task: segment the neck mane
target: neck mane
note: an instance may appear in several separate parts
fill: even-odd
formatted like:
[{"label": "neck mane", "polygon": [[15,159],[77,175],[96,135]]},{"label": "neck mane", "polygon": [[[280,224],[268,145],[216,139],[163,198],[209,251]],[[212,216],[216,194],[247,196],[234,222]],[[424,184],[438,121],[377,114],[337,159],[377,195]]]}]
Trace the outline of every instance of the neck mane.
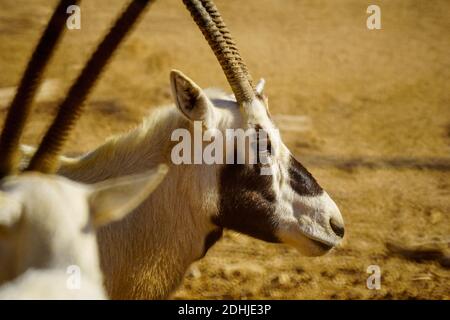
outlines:
[{"label": "neck mane", "polygon": [[103,180],[148,170],[160,163],[166,163],[170,165],[170,149],[172,145],[170,138],[171,133],[174,129],[187,126],[187,121],[178,115],[175,108],[171,107],[163,107],[156,110],[137,127],[126,133],[110,137],[104,144],[94,150],[89,152],[81,157],[64,161],[58,173],[76,181],[87,183],[92,183]]},{"label": "neck mane", "polygon": [[75,180],[86,183],[93,183],[120,176],[137,173],[147,170],[162,162],[170,166],[170,170],[164,181],[143,204],[123,220],[100,229],[98,235],[101,262],[107,289],[112,298],[139,298],[146,299],[165,298],[181,281],[189,265],[204,255],[205,241],[208,234],[216,228],[211,221],[211,216],[217,213],[217,170],[208,169],[200,165],[173,165],[170,159],[171,149],[176,142],[170,141],[171,134],[175,128],[189,128],[189,122],[181,116],[174,107],[165,107],[156,110],[137,128],[127,133],[109,139],[103,145],[79,158],[62,164],[58,173]]}]

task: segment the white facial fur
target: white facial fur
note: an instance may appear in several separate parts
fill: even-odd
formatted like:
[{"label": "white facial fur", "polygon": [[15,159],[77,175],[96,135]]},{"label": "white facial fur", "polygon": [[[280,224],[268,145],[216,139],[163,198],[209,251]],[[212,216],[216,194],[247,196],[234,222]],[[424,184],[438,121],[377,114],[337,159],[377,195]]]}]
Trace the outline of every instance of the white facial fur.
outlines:
[{"label": "white facial fur", "polygon": [[[336,246],[341,242],[342,238],[333,231],[330,225],[330,219],[341,226],[344,226],[343,218],[336,204],[329,196],[325,190],[316,195],[300,195],[294,190],[289,182],[290,177],[289,173],[290,161],[292,155],[281,139],[272,120],[268,117],[268,113],[261,102],[259,100],[251,106],[251,111],[254,121],[267,131],[272,144],[272,153],[269,157],[271,165],[272,175],[274,177],[273,188],[277,195],[277,200],[275,216],[273,219],[277,222],[277,237],[283,242],[291,245],[297,248],[302,254],[310,256],[320,255],[327,251],[317,245],[316,241],[321,243],[331,248]],[[261,92],[264,89],[260,87]]]},{"label": "white facial fur", "polygon": [[[342,239],[342,234],[337,234],[331,226],[331,222],[343,231],[343,220],[339,209],[326,192],[322,190],[306,169],[293,163],[293,157],[291,153],[282,141],[266,107],[267,100],[263,95],[264,81],[260,81],[257,86],[257,91],[261,98],[243,106],[244,112],[240,110],[234,98],[214,89],[202,90],[190,79],[178,71],[174,71],[171,76],[172,84],[177,81],[178,87],[173,91],[176,97],[184,96],[185,100],[193,92],[197,96],[196,105],[187,111],[177,99],[178,108],[191,120],[202,120],[207,119],[206,127],[212,126],[223,132],[227,129],[234,128],[260,127],[267,132],[272,146],[272,151],[268,158],[272,179],[272,190],[275,195],[274,210],[268,214],[266,224],[276,226],[273,235],[283,242],[295,246],[303,255],[320,255],[339,244]],[[298,179],[297,185],[305,184],[306,187],[295,190],[291,182],[294,178]],[[302,172],[293,176],[291,172],[294,166],[298,166],[296,170]]]}]

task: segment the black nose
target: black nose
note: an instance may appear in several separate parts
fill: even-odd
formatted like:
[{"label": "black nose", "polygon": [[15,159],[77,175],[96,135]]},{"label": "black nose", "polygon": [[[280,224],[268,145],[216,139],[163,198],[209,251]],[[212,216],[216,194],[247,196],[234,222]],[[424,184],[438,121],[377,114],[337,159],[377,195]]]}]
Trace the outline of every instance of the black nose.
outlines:
[{"label": "black nose", "polygon": [[329,223],[330,223],[331,228],[338,237],[343,238],[344,236],[344,226],[337,222],[335,219],[331,218]]}]

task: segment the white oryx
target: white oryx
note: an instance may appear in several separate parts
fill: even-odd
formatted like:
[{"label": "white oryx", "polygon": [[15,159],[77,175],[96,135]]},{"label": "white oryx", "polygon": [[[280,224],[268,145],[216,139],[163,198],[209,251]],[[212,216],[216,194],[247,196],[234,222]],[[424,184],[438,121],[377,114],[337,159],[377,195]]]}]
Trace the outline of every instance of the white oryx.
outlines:
[{"label": "white oryx", "polygon": [[0,140],[0,299],[103,299],[107,297],[104,287],[95,232],[96,228],[120,219],[139,205],[159,184],[167,173],[167,166],[161,165],[150,171],[131,176],[112,179],[88,186],[51,173],[56,158],[74,123],[81,113],[82,102],[111,55],[148,3],[139,0],[133,1],[98,47],[59,108],[57,117],[50,127],[26,172],[17,172],[16,156],[18,145],[42,71],[48,62],[64,28],[66,8],[75,1],[62,0],[54,12],[28,65],[8,113]]},{"label": "white oryx", "polygon": [[[95,230],[99,227],[121,219],[135,208],[155,189],[167,172],[167,167],[162,165],[150,172],[114,179],[88,186],[58,176],[31,172],[5,178],[0,183],[0,283],[10,281],[0,287],[0,299],[103,299],[107,297],[104,290]],[[79,272],[79,287],[72,287],[68,284],[71,279],[70,267],[75,267]]]},{"label": "white oryx", "polygon": [[[166,163],[170,168],[167,178],[143,204],[123,220],[100,229],[98,235],[101,260],[108,292],[112,298],[165,298],[178,286],[191,262],[203,257],[210,246],[220,238],[225,227],[265,241],[290,244],[305,255],[315,256],[324,254],[340,243],[344,234],[344,224],[338,207],[312,176],[293,156],[277,135],[271,135],[274,125],[269,114],[267,100],[260,84],[255,88],[233,41],[214,4],[208,0],[183,0],[214,51],[234,92],[233,98],[217,90],[204,90],[179,71],[172,71],[170,78],[175,105],[156,110],[141,126],[130,132],[110,139],[100,147],[76,159],[61,158],[59,174],[81,182],[94,183],[105,179],[144,171],[161,162]],[[171,161],[171,151],[176,142],[170,140],[173,130],[181,128],[194,131],[193,121],[202,121],[203,127],[223,131],[230,128],[253,128],[265,130],[269,135],[267,143],[272,151],[268,156],[271,175],[261,175],[262,164],[174,165]],[[29,148],[24,148],[25,153],[30,153]]]}]

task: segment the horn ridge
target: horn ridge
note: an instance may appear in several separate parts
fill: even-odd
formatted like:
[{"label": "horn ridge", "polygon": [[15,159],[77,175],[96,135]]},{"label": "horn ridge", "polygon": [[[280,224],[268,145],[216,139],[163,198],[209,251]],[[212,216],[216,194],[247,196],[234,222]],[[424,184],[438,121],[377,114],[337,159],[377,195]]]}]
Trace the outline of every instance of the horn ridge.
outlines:
[{"label": "horn ridge", "polygon": [[[234,43],[223,21],[219,24],[221,28],[218,27],[203,4],[200,0],[183,0],[183,2],[190,12],[192,17],[201,31],[217,58],[237,99],[238,103],[252,102],[255,97],[255,92],[242,68],[242,59],[236,54],[237,50],[236,46],[230,46],[230,40]],[[220,16],[216,8],[209,2],[203,2],[208,5],[209,10],[216,15],[216,19]]]},{"label": "horn ridge", "polygon": [[0,178],[13,173],[17,171],[18,146],[27,120],[31,111],[32,102],[41,80],[42,73],[52,56],[64,30],[64,26],[66,19],[66,11],[67,7],[73,4],[77,4],[79,0],[61,0],[55,9],[37,45],[34,50],[22,77],[16,93],[11,103],[4,123],[4,127],[0,139]]},{"label": "horn ridge", "polygon": [[56,159],[69,135],[69,133],[80,116],[84,108],[84,101],[104,68],[114,52],[133,26],[148,4],[156,0],[133,0],[123,12],[91,56],[75,82],[71,87],[64,101],[60,104],[56,118],[47,131],[38,149],[26,170],[35,170],[47,173],[55,172],[57,166]]},{"label": "horn ridge", "polygon": [[236,43],[232,37],[230,32],[222,18],[220,14],[216,5],[210,0],[201,0],[204,7],[222,34],[230,50],[232,51],[240,65],[242,70],[246,76],[250,84],[254,89],[253,85],[253,81],[251,76],[249,73],[247,65],[244,62],[240,54]]}]

